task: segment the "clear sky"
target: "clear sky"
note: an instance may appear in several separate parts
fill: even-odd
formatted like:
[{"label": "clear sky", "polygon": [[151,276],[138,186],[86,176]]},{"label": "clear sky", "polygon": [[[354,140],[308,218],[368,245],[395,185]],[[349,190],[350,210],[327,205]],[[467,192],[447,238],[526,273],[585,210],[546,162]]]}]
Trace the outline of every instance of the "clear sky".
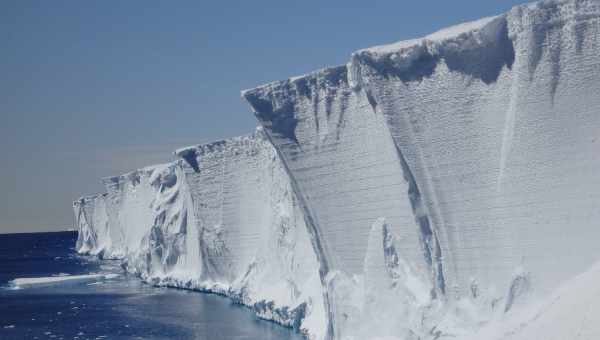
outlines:
[{"label": "clear sky", "polygon": [[170,161],[173,148],[251,132],[256,124],[249,108],[240,98],[240,90],[325,67],[346,63],[353,50],[425,35],[443,27],[504,12],[522,1],[504,0],[336,1],[286,1],[282,0],[254,1],[47,1],[7,0],[0,3],[0,233],[54,230],[64,230],[73,226],[71,202],[80,195],[103,191],[99,179],[150,164]]}]

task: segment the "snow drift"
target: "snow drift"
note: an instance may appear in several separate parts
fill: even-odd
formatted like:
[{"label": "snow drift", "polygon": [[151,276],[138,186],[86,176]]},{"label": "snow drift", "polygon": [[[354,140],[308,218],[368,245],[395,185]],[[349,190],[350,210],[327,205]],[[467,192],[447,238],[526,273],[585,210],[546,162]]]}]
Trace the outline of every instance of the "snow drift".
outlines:
[{"label": "snow drift", "polygon": [[[565,306],[582,306],[586,300],[571,289],[590,295],[598,273],[595,269],[577,277],[600,260],[595,244],[600,236],[600,187],[598,147],[600,130],[600,4],[597,0],[556,0],[515,7],[508,13],[452,27],[422,38],[356,51],[347,64],[242,91],[263,128],[248,136],[177,150],[179,161],[104,180],[108,193],[81,199],[74,204],[80,252],[122,259],[125,268],[149,282],[221,293],[253,308],[259,316],[299,329],[311,339],[352,339],[531,338],[532,334],[574,337],[575,325],[588,323],[589,316],[600,308],[592,298],[583,312],[572,314],[561,329],[564,314],[552,304],[557,295],[566,297]],[[596,334],[596,328],[586,327],[586,334]]]}]

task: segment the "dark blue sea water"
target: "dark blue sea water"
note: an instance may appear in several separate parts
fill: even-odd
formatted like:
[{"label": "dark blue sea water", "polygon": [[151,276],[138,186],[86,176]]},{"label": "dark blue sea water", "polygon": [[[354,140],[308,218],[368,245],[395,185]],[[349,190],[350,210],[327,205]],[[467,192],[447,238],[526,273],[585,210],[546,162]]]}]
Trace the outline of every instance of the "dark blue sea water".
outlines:
[{"label": "dark blue sea water", "polygon": [[[227,298],[190,291],[152,287],[140,282],[137,278],[125,275],[116,263],[109,261],[101,261],[77,255],[74,250],[76,232],[0,235],[0,339],[172,339],[204,339],[211,340],[246,339],[301,340],[300,336],[287,329],[270,322],[259,320],[247,309],[232,303]],[[10,289],[6,287],[13,278],[52,276],[62,274],[115,273],[123,274],[116,279],[94,283],[72,284],[38,288]]]}]

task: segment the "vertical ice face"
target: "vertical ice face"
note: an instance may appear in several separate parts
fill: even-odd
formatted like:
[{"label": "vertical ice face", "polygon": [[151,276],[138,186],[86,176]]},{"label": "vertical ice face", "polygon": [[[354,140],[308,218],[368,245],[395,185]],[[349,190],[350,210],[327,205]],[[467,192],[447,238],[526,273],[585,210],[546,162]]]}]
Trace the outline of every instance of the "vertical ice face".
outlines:
[{"label": "vertical ice face", "polygon": [[[318,278],[317,263],[306,228],[304,218],[288,177],[277,154],[263,132],[259,130],[254,134],[179,150],[175,153],[185,161],[183,169],[192,204],[191,208],[198,231],[203,271],[202,284],[217,290],[230,289],[239,300],[254,307],[259,315],[292,326],[299,327],[305,315],[310,315],[312,322],[320,323],[323,319],[322,294]],[[320,328],[312,326],[311,334]],[[282,306],[288,306],[290,310],[282,310]],[[279,312],[273,312],[273,307],[279,308]]]},{"label": "vertical ice face", "polygon": [[119,259],[138,251],[152,219],[152,214],[150,205],[153,199],[153,193],[149,181],[153,168],[149,167],[119,176],[102,179],[108,192],[106,193],[82,198],[74,202],[74,211],[79,233],[77,244],[77,250],[81,253],[99,254],[103,257]]},{"label": "vertical ice face", "polygon": [[[251,103],[268,136],[278,150],[292,180],[306,215],[314,245],[319,257],[323,285],[327,287],[328,301],[329,332],[342,333],[348,324],[360,322],[360,307],[354,306],[348,295],[359,294],[360,288],[352,277],[364,274],[364,263],[371,226],[379,217],[385,217],[392,232],[401,236],[398,245],[408,263],[423,271],[429,271],[423,245],[425,241],[432,246],[436,241],[429,228],[426,212],[419,205],[418,190],[411,190],[411,175],[405,172],[403,162],[386,127],[382,115],[377,113],[376,106],[370,93],[358,90],[348,77],[347,67],[343,66],[316,72],[309,75],[271,84],[243,93],[244,97]],[[417,207],[419,211],[419,222],[412,211]]]},{"label": "vertical ice face", "polygon": [[90,253],[97,249],[100,229],[105,229],[94,225],[93,217],[100,215],[96,213],[96,209],[97,201],[101,199],[98,194],[95,196],[91,196],[83,197],[78,200],[73,202],[74,213],[75,217],[76,225],[78,232],[78,237],[76,243],[76,250],[82,253]]},{"label": "vertical ice face", "polygon": [[105,258],[119,259],[125,256],[124,241],[125,236],[119,218],[119,211],[123,194],[123,183],[118,175],[117,177],[103,178],[102,182],[107,190],[104,201],[106,209],[107,229],[107,241],[103,247],[102,256]]},{"label": "vertical ice face", "polygon": [[[513,41],[509,38],[507,23],[504,17],[496,17],[442,31],[424,39],[359,51],[353,55],[351,67],[361,80],[363,90],[371,93],[380,113],[385,116],[386,123],[396,146],[400,150],[421,193],[424,205],[429,213],[431,223],[439,238],[441,249],[446,290],[451,294],[463,294],[471,278],[482,279],[477,271],[487,271],[484,275],[497,275],[488,283],[500,283],[495,278],[508,276],[497,267],[508,263],[506,258],[515,256],[510,235],[488,225],[494,219],[493,210],[503,195],[497,192],[505,114],[510,105],[511,76],[508,72],[515,65]],[[497,289],[505,289],[509,284],[503,281]],[[512,271],[514,267],[512,263],[503,270]],[[494,248],[502,250],[493,254]]]},{"label": "vertical ice face", "polygon": [[147,170],[147,198],[151,202],[146,206],[148,214],[144,221],[141,243],[127,258],[126,266],[128,270],[136,273],[146,280],[157,284],[164,283],[189,287],[199,282],[201,270],[198,233],[191,213],[191,202],[181,166],[181,161],[155,166]]},{"label": "vertical ice face", "polygon": [[145,168],[103,180],[109,193],[79,200],[74,203],[76,222],[79,228],[78,251],[122,260],[126,269],[153,284],[205,290],[226,295],[252,308],[259,316],[300,330],[311,338],[322,339],[325,316],[322,288],[318,272],[318,264],[298,201],[286,172],[275,150],[261,130],[251,135],[183,149],[176,152],[182,159],[172,163]]},{"label": "vertical ice face", "polygon": [[128,271],[138,274],[148,281],[158,282],[164,280],[183,282],[189,285],[191,280],[198,280],[201,272],[198,237],[192,215],[188,214],[191,204],[180,161],[141,169],[123,175],[102,179],[109,193],[83,198],[74,202],[75,216],[79,231],[77,250],[81,253],[100,254],[103,258],[121,259]]},{"label": "vertical ice face", "polygon": [[453,293],[463,295],[474,277],[481,288],[502,293],[510,288],[517,266],[530,271],[536,288],[544,290],[555,287],[556,283],[584,270],[598,258],[594,242],[600,235],[596,220],[600,217],[595,207],[600,200],[600,178],[596,175],[600,160],[597,156],[597,139],[600,135],[600,92],[599,3],[595,1],[547,1],[512,9],[510,13],[468,26],[441,31],[413,44],[378,47],[357,52],[353,59],[353,66],[385,117],[397,147],[402,150],[422,192],[441,240],[446,277]]},{"label": "vertical ice face", "polygon": [[103,255],[105,249],[110,246],[111,242],[109,232],[108,217],[106,207],[106,194],[98,194],[96,195],[83,197],[73,203],[75,218],[75,222],[78,229],[78,237],[76,245],[76,250],[80,253],[95,255]]},{"label": "vertical ice face", "polygon": [[122,175],[102,179],[108,193],[103,197],[106,208],[108,241],[103,250],[103,256],[107,258],[123,258],[133,253],[137,252],[153,218],[150,206],[153,199],[153,191],[149,182],[150,176],[153,171],[153,166]]},{"label": "vertical ice face", "polygon": [[593,0],[544,1],[515,8],[506,14],[452,27],[423,38],[357,51],[348,64],[242,92],[283,159],[303,206],[320,260],[323,283],[327,290],[331,333],[334,338],[344,338],[352,327],[345,321],[364,312],[348,301],[360,296],[361,274],[370,270],[359,265],[364,261],[370,225],[379,217],[385,217],[393,234],[400,237],[396,247],[409,265],[428,272],[434,295],[439,292],[449,304],[471,295],[486,303],[502,298],[506,307],[522,297],[523,286],[542,295],[598,260],[595,242],[600,237],[598,204],[600,200],[600,178],[596,174],[600,165],[597,149],[600,132],[600,2]]},{"label": "vertical ice face", "polygon": [[[254,309],[259,316],[300,329],[312,339],[367,339],[371,338],[434,339],[471,333],[498,314],[510,318],[521,313],[527,298],[543,295],[598,261],[600,184],[598,148],[600,129],[600,2],[596,0],[557,0],[516,7],[508,13],[453,27],[423,38],[357,51],[345,65],[243,91],[264,129],[250,135],[178,150],[179,161],[106,179],[107,194],[83,198],[74,203],[79,251],[123,259],[126,268],[152,283],[223,293]],[[557,318],[545,313],[543,323],[550,323]]]}]

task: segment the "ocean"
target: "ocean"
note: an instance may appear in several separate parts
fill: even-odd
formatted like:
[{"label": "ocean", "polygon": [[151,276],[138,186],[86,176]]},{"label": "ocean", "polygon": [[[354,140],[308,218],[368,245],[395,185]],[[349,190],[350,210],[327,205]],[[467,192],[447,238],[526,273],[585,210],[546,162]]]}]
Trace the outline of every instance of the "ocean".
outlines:
[{"label": "ocean", "polygon": [[[268,321],[260,320],[249,310],[233,303],[225,297],[185,290],[155,287],[142,283],[138,278],[125,274],[116,261],[107,261],[79,255],[73,250],[77,235],[74,231],[53,233],[10,234],[0,235],[0,339],[77,339],[142,339],[271,340],[300,340],[304,338],[288,329]],[[10,285],[10,281],[17,278],[49,277],[90,274],[120,274],[114,278],[90,282],[68,283],[46,286],[16,289]]]}]

